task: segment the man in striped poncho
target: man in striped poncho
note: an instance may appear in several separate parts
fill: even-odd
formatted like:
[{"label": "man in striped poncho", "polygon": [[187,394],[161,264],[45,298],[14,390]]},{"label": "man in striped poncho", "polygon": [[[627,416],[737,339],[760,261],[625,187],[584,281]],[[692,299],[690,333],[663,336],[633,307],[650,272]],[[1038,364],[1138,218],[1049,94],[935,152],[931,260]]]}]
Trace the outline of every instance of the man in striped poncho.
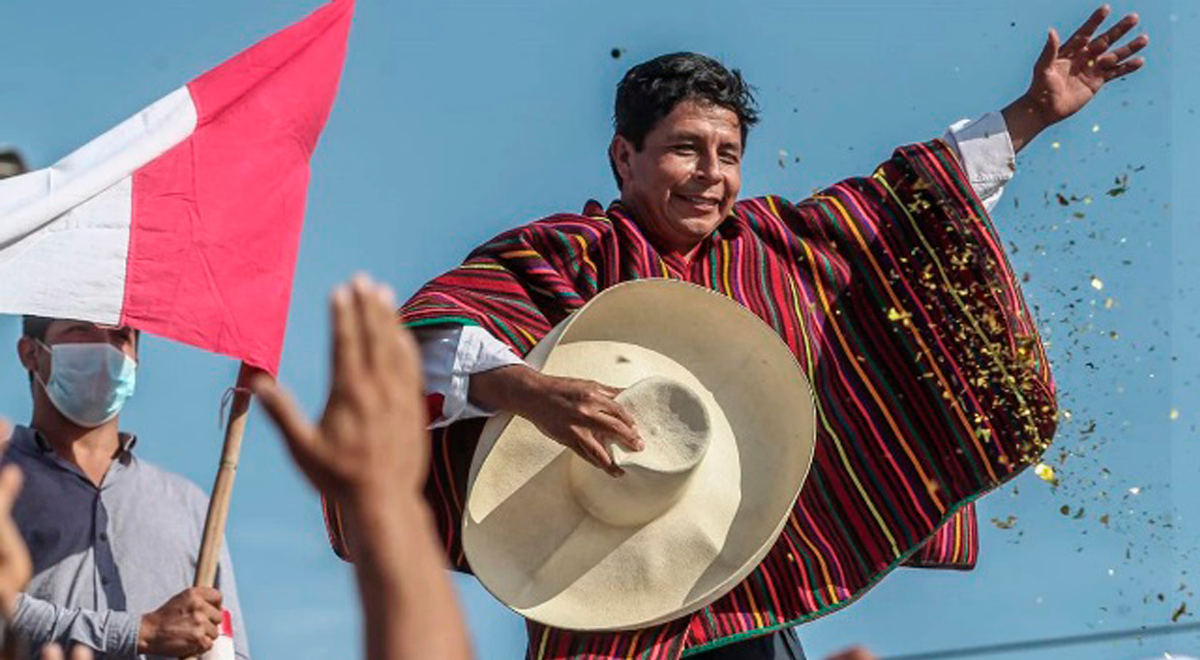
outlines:
[{"label": "man in striped poncho", "polygon": [[[757,115],[741,75],[700,54],[670,54],[631,68],[617,88],[615,134],[608,153],[622,196],[607,208],[590,201],[580,214],[559,214],[504,233],[474,251],[462,266],[428,283],[402,308],[402,318],[420,336],[434,428],[433,468],[426,488],[453,566],[468,571],[458,536],[465,482],[483,416],[501,410],[522,416],[602,470],[615,470],[596,437],[607,433],[635,445],[636,433],[615,400],[616,390],[599,383],[546,376],[526,366],[520,358],[559,321],[600,291],[623,281],[647,277],[676,278],[720,291],[762,317],[791,348],[817,392],[818,438],[812,471],[777,545],[748,579],[713,604],[687,617],[638,632],[584,634],[529,624],[531,658],[803,658],[791,626],[844,607],[897,565],[971,567],[976,549],[972,500],[1010,479],[1039,456],[1052,438],[1057,413],[1047,358],[987,213],[1015,169],[1014,155],[1044,128],[1077,112],[1108,81],[1139,69],[1146,36],[1114,47],[1138,20],[1132,15],[1095,37],[1109,10],[1102,7],[1062,46],[1053,30],[1037,63],[1029,91],[1002,111],[953,126],[943,139],[900,148],[870,176],[845,180],[799,203],[773,196],[737,201],[744,144]],[[342,532],[335,507],[330,507],[330,534],[342,555]]]}]

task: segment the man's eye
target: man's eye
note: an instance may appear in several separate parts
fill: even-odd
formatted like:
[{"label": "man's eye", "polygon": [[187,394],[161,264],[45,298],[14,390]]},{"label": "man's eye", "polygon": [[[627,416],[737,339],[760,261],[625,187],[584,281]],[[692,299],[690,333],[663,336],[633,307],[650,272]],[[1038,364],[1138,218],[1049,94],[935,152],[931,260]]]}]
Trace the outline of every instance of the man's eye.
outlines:
[{"label": "man's eye", "polygon": [[690,154],[695,152],[694,146],[687,144],[683,144],[679,145],[676,145],[672,148],[674,152],[679,153],[686,154]]}]

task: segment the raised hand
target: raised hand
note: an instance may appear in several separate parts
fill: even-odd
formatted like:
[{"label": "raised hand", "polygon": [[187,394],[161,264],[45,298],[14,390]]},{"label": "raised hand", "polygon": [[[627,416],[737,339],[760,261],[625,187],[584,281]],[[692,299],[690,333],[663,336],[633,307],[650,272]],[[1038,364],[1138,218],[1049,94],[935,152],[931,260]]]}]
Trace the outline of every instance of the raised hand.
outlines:
[{"label": "raised hand", "polygon": [[340,287],[333,295],[333,380],[325,409],[318,426],[310,423],[285,391],[267,377],[259,377],[250,385],[284,435],[295,461],[315,488],[337,500],[351,505],[396,494],[409,498],[420,494],[427,471],[429,446],[425,430],[426,414],[422,398],[419,353],[411,334],[395,320],[392,292],[359,276],[350,287]]},{"label": "raised hand", "polygon": [[1090,102],[1105,84],[1134,72],[1146,64],[1143,58],[1133,56],[1149,45],[1149,36],[1143,34],[1118,47],[1113,47],[1139,23],[1137,13],[1129,14],[1098,36],[1093,35],[1111,14],[1111,8],[1107,4],[1095,11],[1066,42],[1061,44],[1057,31],[1051,28],[1042,52],[1034,67],[1032,82],[1024,95],[1003,111],[1015,149],[1019,150],[1041,130],[1074,114]]},{"label": "raised hand", "polygon": [[470,644],[449,578],[432,517],[420,496],[429,463],[429,437],[426,431],[426,409],[421,393],[420,356],[411,334],[396,322],[392,292],[361,276],[349,287],[339,287],[333,297],[333,380],[320,424],[311,424],[289,395],[266,376],[259,376],[250,385],[285,438],[292,455],[309,481],[347,514],[348,534],[366,623],[365,657],[375,660],[426,658],[465,660],[471,656]]}]

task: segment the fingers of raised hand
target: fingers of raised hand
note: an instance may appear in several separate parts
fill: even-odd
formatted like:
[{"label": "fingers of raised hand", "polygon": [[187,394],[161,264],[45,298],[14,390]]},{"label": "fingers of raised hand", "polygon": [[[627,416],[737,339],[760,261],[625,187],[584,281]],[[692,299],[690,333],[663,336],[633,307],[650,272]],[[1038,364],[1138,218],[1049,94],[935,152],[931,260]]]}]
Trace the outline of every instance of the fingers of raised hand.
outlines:
[{"label": "fingers of raised hand", "polygon": [[1111,27],[1100,36],[1090,42],[1086,49],[1087,53],[1092,56],[1096,56],[1102,54],[1109,48],[1123,37],[1138,24],[1139,18],[1137,14],[1129,14],[1123,18]]},{"label": "fingers of raised hand", "polygon": [[1150,40],[1148,35],[1143,34],[1139,36],[1122,46],[1102,55],[1097,61],[1102,64],[1106,64],[1110,66],[1115,66],[1142,50],[1149,44]]},{"label": "fingers of raised hand", "polygon": [[362,363],[357,315],[355,309],[354,293],[350,287],[343,285],[334,290],[331,300],[331,314],[333,351],[332,352],[333,374],[333,387],[336,388],[357,382],[362,369]]},{"label": "fingers of raised hand", "polygon": [[1094,11],[1090,17],[1082,24],[1062,46],[1059,51],[1059,55],[1063,57],[1070,57],[1080,51],[1088,45],[1092,35],[1107,18],[1111,12],[1111,8],[1107,4]]},{"label": "fingers of raised hand", "polygon": [[1109,81],[1122,77],[1140,69],[1146,62],[1141,58],[1136,58],[1122,63],[1111,68],[1105,71],[1104,75],[1106,80]]},{"label": "fingers of raised hand", "polygon": [[391,377],[394,371],[396,344],[396,325],[393,312],[392,293],[384,286],[373,282],[364,276],[359,276],[355,281],[355,290],[356,304],[360,313],[360,328],[363,340],[363,348],[364,372],[377,379]]}]

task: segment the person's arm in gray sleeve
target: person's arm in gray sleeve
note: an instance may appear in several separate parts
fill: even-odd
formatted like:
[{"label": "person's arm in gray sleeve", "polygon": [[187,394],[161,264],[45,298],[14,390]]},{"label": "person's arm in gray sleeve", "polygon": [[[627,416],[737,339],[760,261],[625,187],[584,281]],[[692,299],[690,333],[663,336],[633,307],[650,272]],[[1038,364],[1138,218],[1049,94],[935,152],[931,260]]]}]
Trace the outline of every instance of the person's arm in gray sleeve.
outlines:
[{"label": "person's arm in gray sleeve", "polygon": [[81,644],[103,654],[107,660],[134,660],[137,656],[138,635],[141,617],[131,613],[115,611],[98,611],[64,607],[21,593],[11,625],[11,633],[29,645],[32,653],[37,654],[43,646],[56,641],[65,648],[73,644]]},{"label": "person's arm in gray sleeve", "polygon": [[222,595],[222,607],[230,612],[233,627],[235,652],[238,660],[250,660],[247,631],[240,607],[231,557],[227,545],[223,545],[217,578],[216,586]]}]

